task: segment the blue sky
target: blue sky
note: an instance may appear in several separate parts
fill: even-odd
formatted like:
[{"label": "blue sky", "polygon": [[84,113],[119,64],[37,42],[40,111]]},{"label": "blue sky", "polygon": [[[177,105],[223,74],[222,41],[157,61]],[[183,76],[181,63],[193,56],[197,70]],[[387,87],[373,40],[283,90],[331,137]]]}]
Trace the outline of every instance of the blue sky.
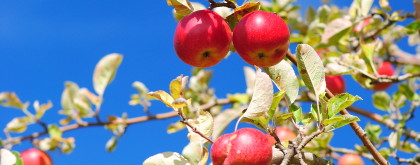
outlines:
[{"label": "blue sky", "polygon": [[[166,0],[152,1],[100,1],[96,0],[88,1],[83,0],[61,1],[44,0],[34,1],[14,1],[0,0],[0,91],[12,91],[17,93],[23,101],[29,101],[33,103],[36,99],[43,103],[51,100],[54,106],[46,115],[43,120],[49,122],[56,122],[64,117],[56,113],[61,109],[60,100],[65,81],[72,81],[93,91],[92,80],[93,69],[100,58],[109,53],[120,53],[124,55],[124,59],[113,82],[106,90],[102,110],[102,117],[109,115],[120,115],[126,111],[130,117],[145,115],[140,107],[134,107],[127,105],[131,94],[137,92],[130,85],[135,81],[141,81],[151,90],[168,90],[168,83],[179,74],[190,75],[191,66],[185,64],[177,58],[173,49],[172,39],[176,24],[171,12],[172,8],[166,4]],[[169,124],[176,122],[179,118],[174,118],[166,120],[153,121],[130,126],[126,133],[120,140],[116,150],[109,154],[105,149],[105,144],[113,134],[102,127],[88,128],[65,133],[63,137],[76,137],[76,149],[69,155],[56,152],[49,152],[56,165],[93,164],[139,164],[148,157],[161,152],[170,151],[181,152],[183,148],[188,142],[186,129],[177,133],[168,135],[165,130]],[[233,54],[211,69],[215,71],[210,86],[216,88],[216,92],[219,97],[223,97],[228,93],[245,92],[246,85],[243,74],[243,67],[248,66],[237,54]],[[337,130],[332,144],[342,147],[350,147],[356,143],[360,144],[348,126]],[[361,107],[372,109],[370,97],[372,92],[361,88],[350,77],[346,77],[349,93],[361,96],[365,100],[355,103]],[[18,110],[0,107],[0,127],[4,128],[10,119],[24,115]],[[391,1],[391,5],[396,9],[413,10],[411,2],[407,0],[402,2]],[[152,113],[166,112],[171,110],[155,100],[151,108]],[[20,145],[16,145],[13,149],[21,151],[32,146],[26,141]],[[303,0],[299,3],[305,5],[320,5],[319,1]],[[41,130],[40,126],[32,125],[28,131]],[[414,48],[406,46],[403,40],[402,47],[412,52]],[[340,1],[341,5],[349,5],[351,0]],[[366,122],[361,122],[363,128]],[[0,138],[6,138],[1,133]],[[234,131],[228,128],[227,132]],[[296,47],[290,47],[293,51]],[[207,2],[203,0],[198,2]]]}]

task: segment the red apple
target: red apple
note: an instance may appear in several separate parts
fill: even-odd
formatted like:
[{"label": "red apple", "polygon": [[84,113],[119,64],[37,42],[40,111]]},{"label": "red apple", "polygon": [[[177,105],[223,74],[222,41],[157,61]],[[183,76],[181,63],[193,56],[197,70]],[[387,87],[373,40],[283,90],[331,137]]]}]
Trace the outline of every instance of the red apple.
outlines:
[{"label": "red apple", "polygon": [[232,33],[230,28],[226,21],[218,14],[210,10],[199,10],[183,18],[177,25],[174,37],[174,48],[179,58],[187,64],[197,67],[208,67],[213,66],[220,62],[229,52],[232,39]]},{"label": "red apple", "polygon": [[[394,72],[394,70],[390,62],[384,62],[378,67],[377,71],[379,75],[393,76]],[[391,83],[376,83],[375,85],[374,83],[373,89],[377,91],[384,90],[385,90],[391,86],[393,84]]]},{"label": "red apple", "polygon": [[336,95],[347,92],[346,91],[346,88],[344,78],[342,76],[336,75],[338,76],[325,76],[326,81],[326,85],[329,90],[335,95]]},{"label": "red apple", "polygon": [[[275,131],[276,134],[280,140],[281,141],[283,142],[284,141],[294,140],[297,136],[295,132],[286,127],[280,126],[276,128]],[[267,136],[271,145],[274,145],[276,142],[275,138],[273,137],[269,134],[267,134]]]},{"label": "red apple", "polygon": [[272,154],[272,149],[267,137],[260,131],[256,129],[250,128],[244,128],[240,129],[233,133],[220,136],[213,144],[211,151],[211,157],[214,165],[267,165],[271,164]]},{"label": "red apple", "polygon": [[272,66],[280,62],[285,56],[288,50],[290,34],[289,30],[286,24],[283,19],[276,14],[264,11],[255,11],[250,13],[249,13],[242,18],[235,27],[233,33],[233,43],[235,48],[238,53],[247,63],[251,65],[255,65],[261,67],[267,67]]},{"label": "red apple", "polygon": [[338,159],[338,165],[364,165],[364,163],[362,159],[359,155],[353,154],[344,154],[343,156]]},{"label": "red apple", "polygon": [[52,165],[52,160],[48,154],[40,150],[35,148],[32,148],[21,152],[20,157],[22,158],[23,162],[24,165]]},{"label": "red apple", "polygon": [[373,21],[372,17],[367,17],[369,18],[366,18],[362,21],[357,24],[356,25],[353,29],[353,32],[358,33],[360,32],[368,25]]}]

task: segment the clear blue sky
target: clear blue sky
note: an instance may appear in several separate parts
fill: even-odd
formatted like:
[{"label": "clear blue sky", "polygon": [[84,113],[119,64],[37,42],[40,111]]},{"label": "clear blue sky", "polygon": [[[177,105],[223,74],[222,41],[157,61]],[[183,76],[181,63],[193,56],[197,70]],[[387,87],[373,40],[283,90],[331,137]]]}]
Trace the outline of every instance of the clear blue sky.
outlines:
[{"label": "clear blue sky", "polygon": [[[60,100],[65,81],[72,81],[83,87],[93,90],[92,83],[92,75],[94,67],[101,57],[107,54],[116,52],[124,55],[124,59],[113,83],[107,88],[102,109],[102,119],[109,115],[120,115],[124,112],[128,112],[128,116],[132,117],[145,115],[140,107],[134,107],[127,105],[131,94],[137,92],[130,85],[135,81],[141,81],[151,90],[168,90],[168,83],[179,74],[190,75],[191,67],[179,60],[173,50],[172,39],[176,24],[171,12],[173,8],[166,5],[166,0],[136,1],[82,0],[60,1],[45,0],[33,1],[14,1],[0,0],[0,91],[12,91],[17,93],[23,101],[29,101],[33,103],[36,99],[43,103],[51,100],[55,106],[46,114],[43,120],[49,123],[56,122],[64,117],[56,112],[61,109]],[[149,122],[130,126],[126,133],[120,140],[116,150],[112,153],[108,153],[105,149],[105,144],[113,134],[102,127],[82,129],[65,133],[63,137],[76,137],[76,149],[69,155],[56,152],[49,152],[56,165],[93,164],[104,164],[108,165],[125,164],[140,164],[148,157],[161,152],[170,151],[181,152],[183,148],[188,142],[186,129],[177,133],[168,135],[165,130],[169,124],[176,122],[178,118]],[[243,66],[249,66],[234,53],[229,58],[212,68],[215,72],[210,86],[216,88],[216,92],[219,97],[223,97],[228,93],[244,92],[246,87],[243,74]],[[349,93],[361,96],[365,100],[357,102],[357,106],[373,110],[369,96],[372,92],[359,87],[350,77],[346,77]],[[348,147],[360,142],[348,127],[337,129],[333,144],[340,147]],[[4,128],[11,118],[24,115],[19,110],[0,107],[0,127]],[[408,11],[414,11],[410,0],[404,1],[389,1],[395,9],[404,9]],[[153,114],[171,111],[161,103],[154,100],[151,110]],[[20,151],[32,147],[27,141],[16,146],[12,149]],[[308,5],[320,5],[319,1],[303,0],[299,4]],[[28,131],[40,130],[40,126],[32,125]],[[351,0],[341,1],[334,1],[346,5],[350,4]],[[414,49],[403,44],[405,48],[413,53]],[[359,122],[364,127],[366,122]],[[227,133],[234,130],[228,128]],[[0,138],[6,138],[1,133]]]}]

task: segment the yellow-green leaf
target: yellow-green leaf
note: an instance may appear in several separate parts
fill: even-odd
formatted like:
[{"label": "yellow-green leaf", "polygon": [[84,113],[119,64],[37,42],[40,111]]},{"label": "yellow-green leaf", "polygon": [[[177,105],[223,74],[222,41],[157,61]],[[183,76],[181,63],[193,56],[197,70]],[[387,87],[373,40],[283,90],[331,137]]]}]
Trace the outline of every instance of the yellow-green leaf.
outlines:
[{"label": "yellow-green leaf", "polygon": [[93,78],[93,85],[96,93],[101,97],[102,97],[106,88],[111,82],[114,78],[116,74],[118,68],[121,62],[122,62],[123,56],[119,54],[115,53],[104,56],[99,62],[98,62],[95,68]]},{"label": "yellow-green leaf", "polygon": [[174,99],[178,99],[178,98],[182,97],[183,93],[183,91],[187,82],[186,82],[188,79],[188,77],[185,77],[181,75],[175,79],[171,81],[170,86],[170,91],[171,95]]},{"label": "yellow-green leaf", "polygon": [[6,130],[12,132],[23,133],[27,128],[28,123],[29,125],[30,117],[18,117],[20,118],[15,118],[10,121],[6,126]]},{"label": "yellow-green leaf", "polygon": [[48,109],[52,108],[52,102],[50,101],[47,102],[49,103],[39,105],[39,102],[37,101],[35,101],[33,105],[34,105],[34,109],[36,110],[36,119],[40,119]]},{"label": "yellow-green leaf", "polygon": [[16,94],[12,92],[3,92],[1,93],[0,94],[0,105],[7,107],[11,107],[15,108],[20,109],[22,110],[27,108],[29,104],[28,102],[26,103],[22,103]]},{"label": "yellow-green leaf", "polygon": [[154,97],[154,98],[159,100],[163,102],[166,106],[171,107],[172,107],[172,104],[174,100],[171,95],[170,96],[167,92],[163,91],[159,90],[161,91],[149,92],[148,95],[153,97]]},{"label": "yellow-green leaf", "polygon": [[168,0],[166,1],[169,6],[173,6],[175,11],[174,10],[174,15],[177,20],[179,20],[186,16],[194,11],[194,8],[192,4],[187,0]]},{"label": "yellow-green leaf", "polygon": [[48,133],[52,139],[59,140],[61,140],[62,136],[62,133],[58,126],[53,124],[54,125],[49,125],[48,128]]}]

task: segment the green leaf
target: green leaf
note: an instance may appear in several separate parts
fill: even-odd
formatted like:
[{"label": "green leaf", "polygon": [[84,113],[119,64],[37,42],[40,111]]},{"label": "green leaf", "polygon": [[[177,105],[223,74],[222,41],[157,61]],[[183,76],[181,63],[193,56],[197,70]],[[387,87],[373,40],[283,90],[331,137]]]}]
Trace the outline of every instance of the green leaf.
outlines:
[{"label": "green leaf", "polygon": [[279,91],[274,94],[272,103],[268,112],[267,111],[268,115],[268,118],[271,119],[273,118],[279,103],[280,103],[281,99],[284,97],[285,93],[284,91]]},{"label": "green leaf", "polygon": [[381,125],[376,125],[368,123],[365,128],[364,131],[365,129],[366,134],[371,142],[377,143],[381,141],[380,140],[379,138],[382,131],[381,127],[379,126]]},{"label": "green leaf", "polygon": [[143,165],[190,165],[190,163],[188,161],[188,160],[178,153],[174,152],[163,152],[150,157],[146,159],[143,163]]},{"label": "green leaf", "polygon": [[223,132],[230,123],[235,119],[239,117],[242,113],[242,109],[238,108],[234,109],[228,109],[224,111],[217,115],[214,119],[214,131],[212,137],[212,139],[217,139]]},{"label": "green leaf", "polygon": [[93,76],[93,84],[95,92],[101,97],[102,97],[107,86],[111,83],[115,76],[118,68],[121,62],[122,62],[123,56],[119,54],[114,53],[105,56],[98,62],[95,68]]},{"label": "green leaf", "polygon": [[311,6],[310,5],[307,9],[305,16],[306,23],[308,23],[308,24],[314,21],[316,17],[316,13],[315,9]]},{"label": "green leaf", "polygon": [[349,115],[341,115],[345,118],[343,120],[336,122],[330,125],[329,124],[327,130],[336,129],[340,128],[340,127],[344,126],[353,122],[360,121],[360,120],[357,116]]},{"label": "green leaf", "polygon": [[62,138],[62,133],[58,126],[54,124],[50,125],[48,127],[48,133],[52,139],[59,140]]},{"label": "green leaf", "polygon": [[323,120],[323,124],[326,125],[330,125],[330,124],[338,122],[344,120],[344,117],[341,115],[336,115],[328,119]]},{"label": "green leaf", "polygon": [[264,116],[267,111],[269,110],[273,100],[273,88],[271,80],[269,76],[265,73],[258,69],[256,75],[255,85],[253,95],[250,103],[248,107],[246,112],[242,116],[251,119],[259,118],[260,116]]},{"label": "green leaf", "polygon": [[6,149],[2,148],[1,150],[0,148],[0,164],[3,165],[13,165],[17,162],[17,158],[19,157],[16,156],[10,151]]},{"label": "green leaf", "polygon": [[316,121],[319,121],[318,115],[319,113],[318,106],[317,108],[316,104],[312,104],[311,107],[311,111],[310,111],[312,115]]},{"label": "green leaf", "polygon": [[402,141],[401,147],[399,149],[402,151],[409,153],[418,153],[420,151],[419,147],[415,144],[408,141],[404,141],[403,143]]},{"label": "green leaf", "polygon": [[417,21],[414,21],[406,26],[405,28],[407,29],[409,35],[410,34],[414,34],[418,31],[420,30],[420,20],[415,20]]},{"label": "green leaf", "polygon": [[21,110],[28,109],[26,108],[30,105],[29,104],[28,102],[24,103],[22,103],[16,94],[12,92],[1,92],[0,95],[0,105],[7,107],[11,107],[16,108]]},{"label": "green leaf", "polygon": [[58,146],[58,141],[50,138],[43,138],[45,139],[41,139],[39,142],[39,148],[44,151],[51,150],[55,150]]},{"label": "green leaf", "polygon": [[344,18],[338,18],[328,23],[326,27],[322,36],[321,42],[324,43],[328,43],[333,44],[338,43],[338,42],[344,35],[348,33],[352,26],[352,22],[348,19]]},{"label": "green leaf", "polygon": [[296,99],[298,95],[299,89],[299,83],[294,71],[292,67],[287,61],[283,60],[281,62],[275,65],[270,67],[264,68],[265,71],[270,77],[276,85],[278,89],[279,89],[286,92],[286,96],[288,100],[289,103],[293,103]]},{"label": "green leaf", "polygon": [[304,115],[303,118],[302,123],[306,125],[307,124],[311,123],[314,119],[316,117],[313,117],[312,113],[308,113]]},{"label": "green leaf", "polygon": [[346,108],[352,105],[355,101],[359,100],[363,100],[358,96],[354,96],[350,94],[346,93],[342,93],[342,94],[337,95],[332,98],[328,101],[328,115],[330,118],[341,111],[341,110]]},{"label": "green leaf", "polygon": [[[20,153],[16,151],[12,151],[13,155],[14,154],[16,158],[16,163],[13,165],[23,165],[23,161],[21,157],[20,158]],[[2,163],[0,160],[0,165]]]},{"label": "green leaf", "polygon": [[106,150],[109,152],[111,152],[115,150],[118,142],[118,138],[115,136],[114,136],[108,140],[106,144]]},{"label": "green leaf", "polygon": [[304,44],[299,44],[297,47],[297,66],[300,74],[305,84],[308,88],[310,90],[316,94],[316,96],[318,96],[324,92],[325,92],[326,87],[325,76],[324,67],[322,62],[320,58],[312,47],[308,45]]},{"label": "green leaf", "polygon": [[62,139],[62,141],[63,141],[61,145],[61,152],[69,154],[70,153],[74,150],[75,146],[75,142],[74,138],[70,137],[72,138]]},{"label": "green leaf", "polygon": [[228,94],[227,97],[228,99],[233,102],[237,102],[241,104],[247,104],[250,100],[251,99],[249,95],[248,94],[244,94],[238,93],[236,94],[232,94],[234,95]]},{"label": "green leaf", "polygon": [[[266,129],[269,123],[268,117],[267,119],[265,116],[259,116],[261,117],[250,119],[248,118],[244,118],[240,121],[245,122],[247,122],[252,124],[257,127],[263,130],[267,130]],[[292,116],[291,114],[290,117]]]},{"label": "green leaf", "polygon": [[298,125],[301,121],[302,123],[303,117],[303,115],[302,108],[297,106],[294,104],[293,104],[289,106],[290,113],[291,111],[293,115],[293,118]]},{"label": "green leaf", "polygon": [[378,91],[377,93],[376,91],[374,95],[372,95],[373,101],[373,105],[378,109],[388,111],[390,110],[391,102],[391,98],[386,92],[382,91]]},{"label": "green leaf", "polygon": [[329,16],[331,12],[331,8],[327,5],[322,5],[324,6],[319,7],[317,11],[318,15],[318,19],[320,23],[322,23],[326,24],[328,20],[328,16]]},{"label": "green leaf", "polygon": [[31,117],[18,117],[20,118],[15,118],[13,119],[7,124],[5,129],[8,131],[13,132],[21,133],[25,131],[26,130],[29,123],[31,119],[29,118]]}]

